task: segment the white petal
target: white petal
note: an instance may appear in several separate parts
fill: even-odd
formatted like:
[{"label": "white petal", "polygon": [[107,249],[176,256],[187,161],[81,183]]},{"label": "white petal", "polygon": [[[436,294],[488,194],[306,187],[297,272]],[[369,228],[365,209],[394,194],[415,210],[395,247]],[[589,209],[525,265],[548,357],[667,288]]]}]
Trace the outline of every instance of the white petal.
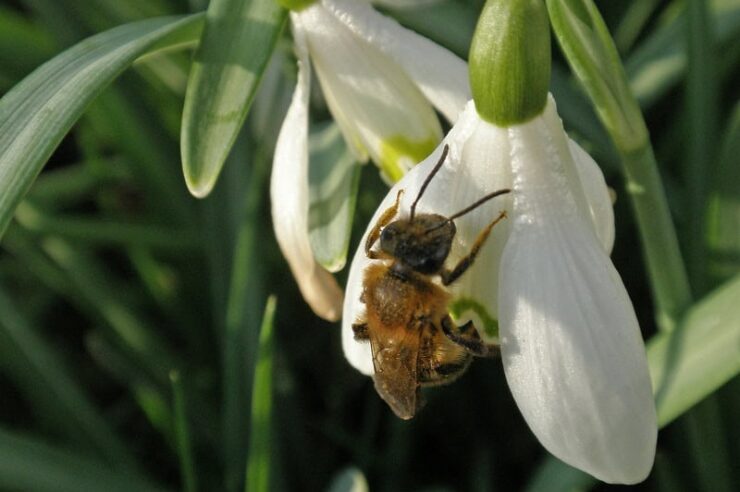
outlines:
[{"label": "white petal", "polygon": [[510,129],[513,150],[514,208],[511,232],[501,261],[499,310],[503,361],[507,379],[518,406],[533,432],[549,451],[565,462],[609,483],[635,483],[643,480],[651,469],[655,452],[657,424],[644,347],[634,311],[622,282],[595,234],[589,216],[585,218],[576,201],[565,169],[573,164],[562,160],[564,154],[554,151],[553,141],[567,138],[540,117],[529,123]]},{"label": "white petal", "polygon": [[601,170],[592,158],[576,143],[566,137],[556,106],[553,96],[549,95],[548,104],[541,118],[549,131],[547,143],[552,151],[564,164],[564,175],[569,184],[574,199],[585,216],[590,218],[595,232],[607,253],[611,252],[614,240],[614,218],[611,199]]},{"label": "white petal", "polygon": [[615,236],[614,215],[612,201],[602,171],[590,155],[573,140],[569,140],[569,147],[576,166],[581,185],[590,209],[590,213],[597,236],[608,255],[612,252]]},{"label": "white petal", "polygon": [[[452,215],[486,194],[509,185],[507,167],[497,165],[498,160],[508,153],[508,146],[502,145],[496,131],[503,131],[481,122],[471,103],[447,137],[445,143],[449,144],[450,150],[447,160],[432,181],[417,206],[417,213],[438,213],[444,215]],[[352,324],[363,318],[364,306],[360,301],[363,273],[372,260],[367,259],[363,248],[366,236],[381,214],[392,205],[399,189],[404,189],[399,215],[406,216],[422,184],[440,157],[444,145],[440,145],[428,158],[409,171],[400,182],[393,186],[379,206],[370,222],[351,263],[345,298],[342,327],[342,337],[345,354],[352,365],[365,374],[373,374],[370,346],[353,340]],[[501,224],[495,228],[492,236],[481,251],[474,266],[454,285],[453,292],[455,296],[473,299],[495,317],[496,278],[485,272],[484,266],[496,263],[496,236],[505,237],[505,226]],[[446,265],[450,267],[468,252],[478,233],[506,207],[507,198],[499,197],[455,221],[457,228],[456,239]],[[465,319],[471,313],[463,313]]]},{"label": "white petal", "polygon": [[322,4],[339,18],[358,36],[375,46],[388,56],[392,57],[414,81],[429,100],[453,124],[471,96],[467,64],[447,49],[442,47],[410,30],[403,27],[394,20],[379,13],[365,2],[353,0],[322,0]]},{"label": "white petal", "polygon": [[304,298],[318,316],[333,321],[338,319],[342,302],[342,293],[333,276],[321,268],[314,259],[309,240],[308,229],[308,99],[310,88],[310,69],[301,30],[297,25],[294,29],[298,59],[298,80],[292,100],[278,137],[273,164],[270,189],[272,208],[272,218],[277,240],[283,254],[287,260]]},{"label": "white petal", "polygon": [[[365,152],[390,175],[385,166],[396,166],[399,154],[411,150],[408,161],[399,164],[404,168],[390,176],[396,181],[409,168],[429,153],[441,139],[442,133],[438,119],[431,105],[396,62],[364,40],[353,34],[346,26],[318,3],[298,13],[305,29],[310,53],[329,108],[348,142],[360,159]],[[413,152],[418,146],[421,152]]]}]

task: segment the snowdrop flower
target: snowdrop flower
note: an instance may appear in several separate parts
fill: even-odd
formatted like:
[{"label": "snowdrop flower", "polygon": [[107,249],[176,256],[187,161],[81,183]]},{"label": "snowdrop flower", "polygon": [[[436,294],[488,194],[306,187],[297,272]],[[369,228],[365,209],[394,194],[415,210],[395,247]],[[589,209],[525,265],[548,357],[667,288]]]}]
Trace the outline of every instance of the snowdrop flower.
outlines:
[{"label": "snowdrop flower", "polygon": [[[472,318],[483,339],[500,345],[506,378],[518,406],[534,434],[552,454],[608,483],[634,483],[644,480],[653,465],[657,431],[656,416],[644,347],[634,309],[623,284],[608,255],[614,239],[614,219],[609,194],[601,171],[589,155],[565,134],[553,97],[547,94],[550,49],[547,19],[542,2],[529,0],[492,0],[484,10],[471,51],[470,63],[474,97],[444,141],[450,153],[418,204],[417,213],[435,213],[448,216],[493,191],[509,187],[513,193],[498,198],[455,220],[458,235],[446,264],[453,265],[468,252],[479,232],[504,209],[509,218],[496,226],[472,268],[452,286],[451,310],[459,325]],[[370,262],[360,247],[352,260],[344,304],[342,334],[344,351],[351,365],[367,375],[374,373],[370,346],[353,340],[352,322],[362,317],[364,306],[360,300],[363,271]],[[389,191],[367,229],[394,201],[399,189],[405,190],[400,203],[400,215],[406,215],[422,184],[442,153],[441,145]],[[506,30],[522,18],[528,20],[516,30]],[[499,74],[514,74],[514,82],[500,80]],[[492,28],[498,39],[485,39]],[[518,53],[516,57],[505,57],[510,50]],[[504,57],[506,65],[494,66]]]},{"label": "snowdrop flower", "polygon": [[365,161],[369,158],[376,163],[387,180],[396,181],[414,164],[422,160],[440,141],[442,133],[434,108],[449,120],[454,121],[470,96],[467,68],[464,62],[451,53],[377,12],[364,0],[284,0],[283,4],[292,9],[290,19],[298,62],[297,86],[277,141],[271,180],[272,218],[279,245],[290,266],[305,299],[317,314],[328,320],[339,319],[342,295],[334,278],[315,261],[310,245],[308,232],[308,112],[312,62],[329,108],[349,147],[359,161]]}]

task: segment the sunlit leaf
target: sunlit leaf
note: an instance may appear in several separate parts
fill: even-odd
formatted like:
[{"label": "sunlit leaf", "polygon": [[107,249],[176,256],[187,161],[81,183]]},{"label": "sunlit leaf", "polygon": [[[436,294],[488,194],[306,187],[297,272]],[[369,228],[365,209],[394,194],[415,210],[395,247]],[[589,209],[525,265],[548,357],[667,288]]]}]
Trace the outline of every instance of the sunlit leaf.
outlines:
[{"label": "sunlit leaf", "polygon": [[210,193],[244,121],[278,37],[285,22],[286,12],[273,0],[212,0],[209,5],[201,43],[196,52],[188,83],[181,130],[181,150],[185,180],[190,191],[194,196],[203,197]]},{"label": "sunlit leaf", "polygon": [[114,79],[139,57],[147,53],[196,41],[202,22],[202,15],[185,17],[155,18],[118,27],[84,40],[41,66],[4,96],[0,101],[0,235],[4,232],[16,207],[54,150],[91,101]]}]

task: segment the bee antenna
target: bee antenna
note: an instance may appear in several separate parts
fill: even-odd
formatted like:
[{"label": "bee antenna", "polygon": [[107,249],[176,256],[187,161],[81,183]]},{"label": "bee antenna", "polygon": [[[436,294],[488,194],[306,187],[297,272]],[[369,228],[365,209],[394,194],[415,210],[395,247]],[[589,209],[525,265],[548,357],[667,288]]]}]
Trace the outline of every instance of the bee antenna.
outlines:
[{"label": "bee antenna", "polygon": [[416,198],[412,204],[410,210],[410,215],[409,222],[412,222],[414,218],[416,206],[431,181],[443,164],[447,156],[449,149],[449,145],[445,144],[441,155],[439,160],[436,164],[423,183],[418,194]]},{"label": "bee antenna", "polygon": [[493,192],[483,197],[467,207],[449,217],[448,217],[447,221],[450,222],[459,217],[473,210],[484,203],[491,199],[504,194],[510,193],[512,191],[509,189],[502,189]]}]

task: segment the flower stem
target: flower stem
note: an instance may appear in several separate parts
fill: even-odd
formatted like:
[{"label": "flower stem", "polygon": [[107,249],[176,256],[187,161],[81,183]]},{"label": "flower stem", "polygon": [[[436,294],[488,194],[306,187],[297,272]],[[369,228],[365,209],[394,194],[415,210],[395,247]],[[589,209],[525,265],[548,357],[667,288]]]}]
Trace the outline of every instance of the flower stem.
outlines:
[{"label": "flower stem", "polygon": [[707,0],[689,0],[688,5],[688,28],[687,33],[688,55],[688,67],[686,85],[687,118],[692,138],[687,139],[688,150],[684,165],[689,210],[696,212],[688,214],[687,221],[688,228],[684,243],[686,247],[690,279],[695,292],[700,296],[706,289],[706,246],[705,213],[707,190],[707,181],[714,155],[715,143],[712,136],[716,134],[714,94],[716,89],[716,83],[713,60],[712,31],[708,4]]},{"label": "flower stem", "polygon": [[663,187],[651,145],[648,141],[642,148],[632,152],[619,152],[626,180],[626,189],[631,201],[637,221],[656,306],[656,320],[660,330],[672,330],[685,311],[691,305],[692,297],[687,274],[685,269]]}]

